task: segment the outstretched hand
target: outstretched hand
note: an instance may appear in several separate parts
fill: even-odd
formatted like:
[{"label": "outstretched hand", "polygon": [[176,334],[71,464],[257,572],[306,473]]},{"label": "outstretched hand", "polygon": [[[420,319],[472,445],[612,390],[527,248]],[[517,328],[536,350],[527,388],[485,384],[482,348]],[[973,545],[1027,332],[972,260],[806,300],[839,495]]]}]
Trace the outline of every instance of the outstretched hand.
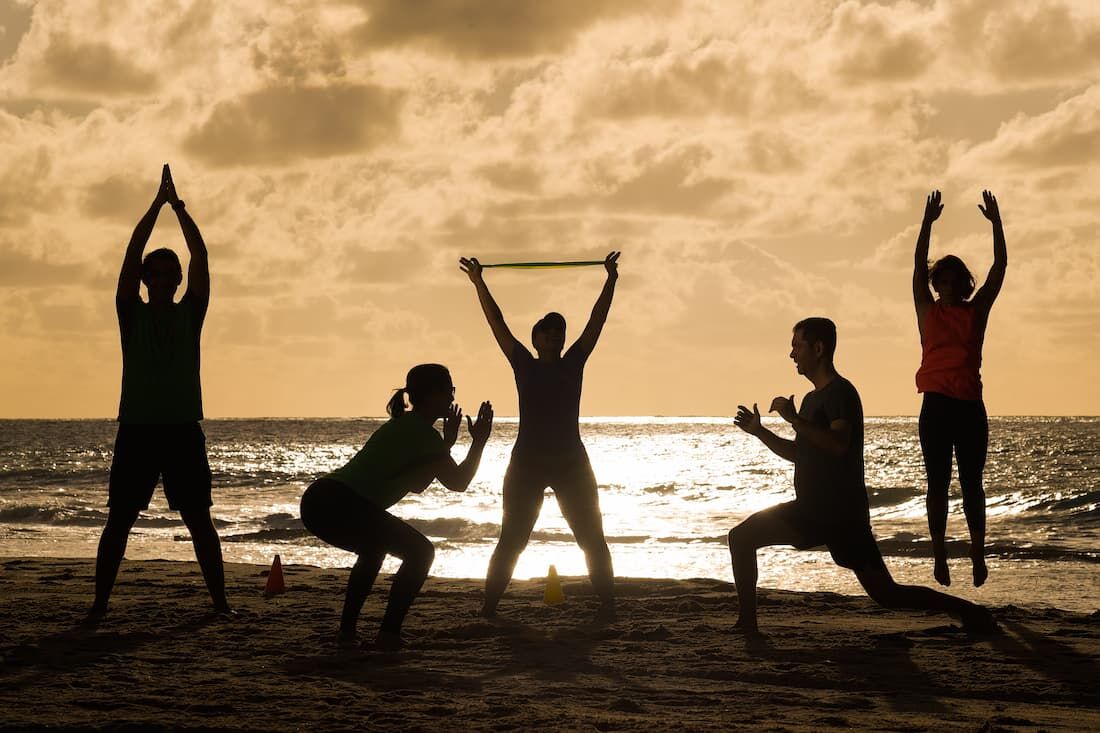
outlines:
[{"label": "outstretched hand", "polygon": [[476,421],[472,421],[468,414],[466,418],[469,431],[473,442],[483,444],[487,441],[492,429],[493,417],[494,415],[491,402],[483,401],[480,406]]},{"label": "outstretched hand", "polygon": [[466,258],[464,257],[459,260],[461,270],[467,274],[471,282],[476,283],[482,280],[482,276],[483,268],[477,258]]},{"label": "outstretched hand", "polygon": [[444,441],[448,448],[453,447],[457,440],[459,431],[462,421],[462,410],[457,404],[452,403],[444,416],[443,433]]},{"label": "outstretched hand", "polygon": [[984,205],[979,204],[978,207],[987,220],[993,223],[999,223],[1001,220],[998,204],[994,195],[989,190],[983,190],[982,194]]},{"label": "outstretched hand", "polygon": [[792,422],[797,416],[797,412],[794,402],[794,394],[789,397],[779,396],[774,398],[770,407],[770,412],[776,412],[788,423]]},{"label": "outstretched hand", "polygon": [[622,252],[616,251],[611,251],[605,258],[604,265],[609,277],[617,277],[618,274],[617,269],[617,262]]},{"label": "outstretched hand", "polygon": [[943,205],[941,202],[941,191],[935,190],[927,197],[926,204],[923,218],[925,223],[932,223],[938,219],[943,209]]},{"label": "outstretched hand", "polygon": [[745,405],[738,405],[738,411],[734,419],[734,423],[740,428],[751,435],[756,435],[762,427],[761,416],[757,404],[754,403],[751,412]]}]

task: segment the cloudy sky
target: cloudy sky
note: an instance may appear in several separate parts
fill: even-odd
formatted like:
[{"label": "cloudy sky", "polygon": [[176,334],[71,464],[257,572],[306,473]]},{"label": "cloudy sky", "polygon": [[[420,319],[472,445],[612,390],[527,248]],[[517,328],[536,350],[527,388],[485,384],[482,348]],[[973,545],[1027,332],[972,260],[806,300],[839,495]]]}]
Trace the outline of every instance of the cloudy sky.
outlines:
[{"label": "cloudy sky", "polygon": [[[672,0],[339,0],[282,2],[0,1],[0,417],[112,417],[117,407],[121,362],[112,295],[125,244],[155,192],[161,163],[167,162],[210,247],[213,295],[203,339],[204,400],[208,416],[377,415],[412,364],[437,360],[452,367],[461,403],[491,398],[501,414],[515,414],[514,384],[456,259],[589,259],[622,249],[621,277],[613,311],[586,374],[584,414],[731,415],[738,404],[808,389],[788,360],[790,325],[806,315],[829,315],[839,324],[838,368],[860,388],[868,414],[915,414],[920,406],[912,378],[921,355],[910,293],[912,251],[926,192],[939,187],[947,204],[933,238],[933,255],[957,252],[982,279],[992,260],[990,228],[976,206],[985,187],[1000,198],[1009,247],[1010,269],[987,333],[984,373],[987,406],[993,414],[1099,414],[1100,340],[1100,11],[1092,0],[867,2],[751,2]],[[561,310],[577,335],[603,282],[602,269],[488,272],[488,281],[518,337],[546,310]],[[173,214],[165,209],[151,244],[185,250]]]}]

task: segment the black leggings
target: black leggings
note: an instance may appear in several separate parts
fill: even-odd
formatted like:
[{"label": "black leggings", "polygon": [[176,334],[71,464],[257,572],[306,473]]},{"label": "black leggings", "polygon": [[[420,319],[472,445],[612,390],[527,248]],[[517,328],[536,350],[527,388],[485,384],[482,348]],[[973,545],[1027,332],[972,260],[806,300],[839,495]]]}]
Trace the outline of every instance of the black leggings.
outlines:
[{"label": "black leggings", "polygon": [[984,545],[985,527],[985,495],[983,485],[983,476],[988,444],[988,418],[983,402],[956,399],[937,393],[927,392],[924,396],[919,421],[919,433],[927,477],[928,492],[927,497],[929,530],[934,541],[943,539],[945,535],[948,509],[948,490],[951,478],[953,452],[957,463],[965,515],[973,542]]},{"label": "black leggings", "polygon": [[331,545],[356,553],[359,557],[350,574],[341,621],[341,631],[350,633],[355,631],[357,618],[378,574],[385,556],[390,553],[404,560],[394,579],[381,628],[384,633],[397,634],[408,611],[427,577],[434,558],[434,547],[426,537],[404,522],[368,501],[349,487],[335,480],[324,478],[312,484],[303,495],[301,502],[301,516],[303,523],[310,532]]}]

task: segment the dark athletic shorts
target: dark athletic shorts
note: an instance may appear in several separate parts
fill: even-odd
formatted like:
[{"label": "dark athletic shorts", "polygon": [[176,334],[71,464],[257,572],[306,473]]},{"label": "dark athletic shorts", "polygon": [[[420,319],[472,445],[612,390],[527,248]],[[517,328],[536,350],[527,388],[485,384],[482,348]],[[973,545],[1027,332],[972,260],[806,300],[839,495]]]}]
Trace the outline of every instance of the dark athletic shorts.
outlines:
[{"label": "dark athletic shorts", "polygon": [[108,507],[147,509],[159,479],[163,476],[164,493],[172,510],[209,508],[212,504],[211,491],[211,473],[207,456],[205,436],[198,422],[193,423],[161,425],[119,424],[110,475]]},{"label": "dark athletic shorts", "polygon": [[796,500],[774,506],[775,515],[779,517],[800,535],[799,540],[792,545],[797,549],[804,550],[824,545],[838,565],[853,570],[885,568],[885,564],[874,538],[869,522],[860,518],[852,520],[823,519],[812,510],[807,509]]}]

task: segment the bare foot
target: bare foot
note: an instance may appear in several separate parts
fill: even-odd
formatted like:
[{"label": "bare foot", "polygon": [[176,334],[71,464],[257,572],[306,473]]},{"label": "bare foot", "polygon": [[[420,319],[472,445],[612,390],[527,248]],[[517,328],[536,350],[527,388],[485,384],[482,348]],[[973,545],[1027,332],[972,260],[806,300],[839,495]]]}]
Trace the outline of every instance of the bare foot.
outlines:
[{"label": "bare foot", "polygon": [[943,586],[950,586],[951,582],[950,573],[946,557],[942,558],[936,558],[934,566],[934,576],[937,582]]},{"label": "bare foot", "polygon": [[374,648],[380,651],[389,652],[396,652],[405,645],[399,633],[384,632],[380,631],[374,643]]},{"label": "bare foot", "polygon": [[976,557],[972,557],[973,569],[973,580],[975,587],[979,587],[984,584],[988,576],[988,569],[985,563],[984,556],[978,556]]},{"label": "bare foot", "polygon": [[354,631],[340,631],[337,636],[336,641],[337,647],[344,650],[357,648],[359,644],[358,634]]},{"label": "bare foot", "polygon": [[597,611],[594,619],[596,623],[605,624],[614,623],[617,619],[616,607],[614,601],[609,602],[602,602]]},{"label": "bare foot", "polygon": [[106,615],[108,610],[106,606],[101,606],[93,605],[88,611],[85,617],[81,623],[81,626],[90,628],[98,625]]}]

